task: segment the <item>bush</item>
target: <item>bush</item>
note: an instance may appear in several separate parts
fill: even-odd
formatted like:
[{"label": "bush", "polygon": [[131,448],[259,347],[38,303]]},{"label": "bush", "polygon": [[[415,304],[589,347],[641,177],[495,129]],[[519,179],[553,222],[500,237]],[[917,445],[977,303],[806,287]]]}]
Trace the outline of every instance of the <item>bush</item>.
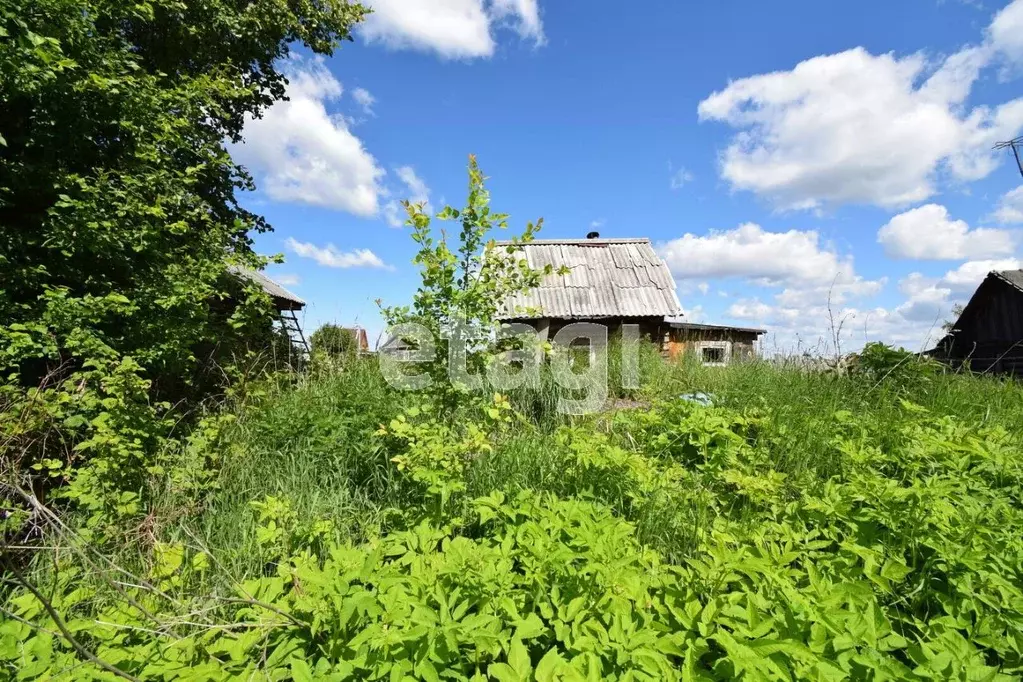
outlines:
[{"label": "bush", "polygon": [[318,328],[310,337],[310,341],[313,353],[322,356],[338,360],[348,361],[355,357],[359,351],[358,339],[354,330],[327,323]]}]

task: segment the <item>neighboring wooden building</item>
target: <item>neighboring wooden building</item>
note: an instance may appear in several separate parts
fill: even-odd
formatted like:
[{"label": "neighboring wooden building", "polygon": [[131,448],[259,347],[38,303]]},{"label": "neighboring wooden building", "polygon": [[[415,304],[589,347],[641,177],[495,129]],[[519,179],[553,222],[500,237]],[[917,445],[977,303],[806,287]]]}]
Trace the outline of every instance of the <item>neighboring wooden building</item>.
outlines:
[{"label": "neighboring wooden building", "polygon": [[370,351],[367,332],[364,328],[356,326],[357,327],[343,328],[351,333],[356,343],[356,349],[358,353],[362,354]]},{"label": "neighboring wooden building", "polygon": [[978,288],[946,336],[927,354],[957,367],[966,366],[974,372],[1001,373],[1023,376],[1023,270],[991,271]]},{"label": "neighboring wooden building", "polygon": [[[566,265],[571,271],[565,275],[554,273],[545,277],[537,289],[510,297],[498,319],[528,323],[545,336],[553,337],[564,326],[578,322],[592,322],[608,326],[610,335],[623,324],[639,324],[641,334],[653,341],[660,341],[667,329],[665,317],[678,317],[682,311],[675,289],[675,283],[665,262],[657,255],[648,239],[601,239],[595,232],[585,239],[542,239],[519,245],[530,267],[540,270],[549,264],[556,270]],[[507,247],[512,242],[497,242],[498,247]]]},{"label": "neighboring wooden building", "polygon": [[230,266],[229,270],[240,278],[246,279],[262,288],[270,297],[278,314],[278,321],[281,327],[298,347],[304,349],[305,353],[309,353],[309,347],[296,314],[304,308],[306,304],[302,299],[289,291],[262,272],[239,266]]},{"label": "neighboring wooden building", "polygon": [[734,362],[750,360],[758,356],[758,338],[767,332],[763,329],[691,323],[680,321],[668,321],[662,347],[670,358],[677,359],[691,352],[702,364],[710,366],[724,366]]}]

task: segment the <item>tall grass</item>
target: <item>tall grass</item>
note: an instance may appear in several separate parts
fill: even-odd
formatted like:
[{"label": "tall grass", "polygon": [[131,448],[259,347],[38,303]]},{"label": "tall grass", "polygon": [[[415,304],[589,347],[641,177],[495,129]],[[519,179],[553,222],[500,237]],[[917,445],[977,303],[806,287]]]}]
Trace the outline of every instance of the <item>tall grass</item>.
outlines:
[{"label": "tall grass", "polygon": [[[822,479],[841,471],[841,455],[835,447],[835,413],[846,410],[879,426],[898,422],[903,399],[911,401],[938,415],[954,415],[966,422],[1018,430],[1023,422],[1023,391],[1016,382],[982,377],[938,374],[913,385],[801,370],[762,360],[725,367],[705,367],[688,357],[669,363],[647,345],[640,354],[641,388],[631,389],[620,384],[620,361],[611,350],[609,413],[571,418],[557,412],[559,389],[548,367],[542,368],[540,388],[513,390],[511,400],[524,420],[493,444],[493,452],[472,461],[465,475],[468,496],[483,496],[494,490],[516,491],[526,489],[551,492],[561,497],[584,496],[597,498],[636,524],[638,536],[670,558],[686,557],[713,519],[697,492],[682,498],[678,492],[657,494],[640,504],[629,498],[626,476],[603,470],[599,477],[567,476],[568,454],[556,441],[556,431],[564,424],[615,434],[615,398],[628,398],[625,409],[646,410],[650,404],[697,392],[709,393],[715,404],[742,412],[771,415],[769,430],[761,435],[757,447],[766,448],[777,472]],[[232,575],[241,576],[261,570],[257,539],[257,514],[251,503],[273,496],[288,500],[302,520],[331,520],[335,541],[358,541],[402,523],[402,511],[420,505],[422,491],[398,472],[374,431],[420,400],[416,394],[394,391],[385,384],[373,360],[314,370],[290,384],[273,385],[238,409],[236,420],[225,436],[223,468],[219,471],[216,490],[204,501],[203,513],[169,529],[172,536],[198,535]],[[470,410],[452,418],[470,420],[478,417]],[[630,447],[627,434],[617,434],[623,447]]]}]

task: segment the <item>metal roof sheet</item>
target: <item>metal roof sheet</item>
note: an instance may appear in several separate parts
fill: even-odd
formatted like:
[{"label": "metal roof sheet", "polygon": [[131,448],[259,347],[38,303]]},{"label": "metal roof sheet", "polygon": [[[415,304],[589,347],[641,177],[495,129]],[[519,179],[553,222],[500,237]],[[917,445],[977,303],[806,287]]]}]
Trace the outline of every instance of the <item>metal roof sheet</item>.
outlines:
[{"label": "metal roof sheet", "polygon": [[[500,319],[552,318],[559,319],[583,319],[609,317],[673,317],[681,314],[681,306],[675,290],[675,283],[665,262],[657,255],[648,238],[630,239],[536,240],[515,246],[532,268],[540,269],[549,264],[556,270],[562,266],[568,266],[572,271],[566,275],[552,274],[544,277],[539,286],[533,290],[512,296],[506,301]],[[500,241],[496,246],[507,247],[514,242]],[[526,308],[536,309],[530,315]]]}]

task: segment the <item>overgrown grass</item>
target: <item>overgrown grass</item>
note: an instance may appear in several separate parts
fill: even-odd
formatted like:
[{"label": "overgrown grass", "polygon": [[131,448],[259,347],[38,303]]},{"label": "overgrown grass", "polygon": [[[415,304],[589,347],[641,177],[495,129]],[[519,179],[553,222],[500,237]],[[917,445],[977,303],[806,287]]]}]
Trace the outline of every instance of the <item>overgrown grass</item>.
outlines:
[{"label": "overgrown grass", "polygon": [[[473,460],[464,473],[469,496],[483,496],[494,490],[547,492],[562,497],[582,496],[599,500],[638,525],[640,537],[669,557],[689,557],[715,516],[701,491],[660,490],[646,505],[636,506],[627,499],[631,483],[602,468],[576,477],[567,475],[571,453],[555,441],[558,427],[573,426],[606,434],[627,449],[631,435],[614,418],[616,397],[628,397],[641,407],[625,407],[622,412],[647,410],[649,404],[695,393],[708,393],[716,405],[740,412],[770,415],[770,422],[757,440],[776,472],[820,482],[841,471],[843,454],[835,449],[836,413],[850,412],[885,438],[887,424],[899,424],[904,411],[902,400],[911,400],[938,416],[951,416],[979,427],[997,425],[1017,431],[1023,423],[1023,391],[1016,381],[938,373],[910,386],[894,381],[876,381],[824,372],[809,372],[764,360],[725,367],[706,367],[690,358],[668,363],[645,345],[640,360],[642,386],[638,391],[620,386],[617,361],[610,362],[611,394],[607,413],[573,418],[556,412],[560,392],[547,366],[541,371],[541,388],[512,392],[512,404],[524,418],[511,432],[493,440],[493,451]],[[272,386],[241,408],[223,446],[227,452],[215,492],[205,500],[201,517],[184,519],[190,534],[198,533],[234,575],[251,575],[263,569],[259,551],[258,514],[252,504],[268,497],[287,499],[303,522],[331,520],[333,541],[360,541],[403,523],[403,511],[422,504],[423,492],[398,473],[376,430],[419,400],[416,395],[388,388],[371,359],[311,373],[295,382]],[[470,421],[480,418],[472,408],[452,419]]]},{"label": "overgrown grass", "polygon": [[[177,509],[171,498],[158,510],[148,588],[132,593],[154,614],[156,625],[126,609],[113,589],[92,602],[82,601],[81,573],[65,567],[52,577],[59,608],[80,614],[70,625],[83,632],[96,622],[125,624],[94,643],[128,670],[173,680],[198,666],[241,676],[449,679],[877,679],[1014,679],[1023,672],[1023,441],[1023,387],[1012,381],[940,373],[925,363],[838,375],[763,361],[712,369],[687,359],[668,364],[647,347],[640,359],[642,386],[636,390],[614,380],[606,411],[581,417],[557,414],[559,391],[546,368],[538,392],[514,391],[510,404],[487,396],[453,413],[436,411],[415,394],[388,389],[371,361],[348,362],[251,393],[218,435],[219,466],[203,497]],[[35,666],[44,647],[16,622],[0,630],[0,659]],[[8,605],[19,618],[42,618],[29,594]],[[141,632],[173,631],[176,659]],[[698,392],[710,395],[710,407],[690,400]],[[61,645],[62,666],[76,655]]]}]

